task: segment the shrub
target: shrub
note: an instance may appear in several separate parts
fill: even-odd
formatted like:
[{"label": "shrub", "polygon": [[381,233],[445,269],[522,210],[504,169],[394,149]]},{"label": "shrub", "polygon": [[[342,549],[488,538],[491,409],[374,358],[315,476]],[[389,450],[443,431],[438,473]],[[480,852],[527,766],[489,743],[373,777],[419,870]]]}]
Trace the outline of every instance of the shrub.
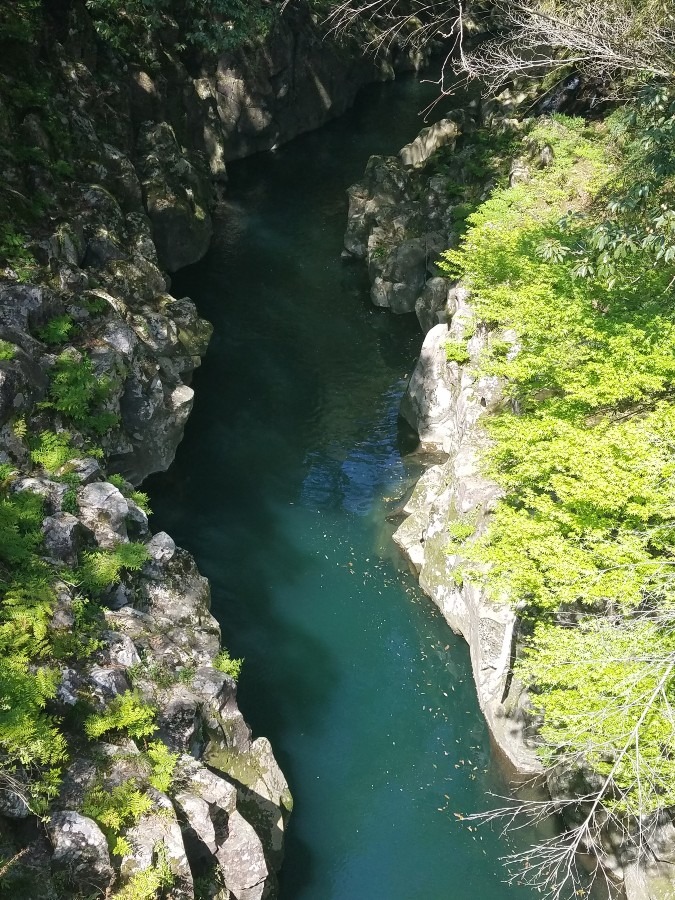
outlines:
[{"label": "shrub", "polygon": [[50,400],[43,405],[50,407],[68,417],[79,426],[84,426],[98,434],[103,434],[116,424],[118,417],[113,413],[101,410],[101,405],[110,395],[110,380],[96,375],[90,358],[79,354],[71,350],[65,350],[57,359],[55,363],[50,386]]},{"label": "shrub", "polygon": [[222,649],[213,661],[213,667],[228,675],[237,681],[240,675],[244,660],[242,659],[232,659],[228,650]]},{"label": "shrub", "polygon": [[465,365],[470,362],[470,358],[465,341],[460,341],[448,339],[445,344],[446,358],[448,362],[455,362],[461,365]]}]

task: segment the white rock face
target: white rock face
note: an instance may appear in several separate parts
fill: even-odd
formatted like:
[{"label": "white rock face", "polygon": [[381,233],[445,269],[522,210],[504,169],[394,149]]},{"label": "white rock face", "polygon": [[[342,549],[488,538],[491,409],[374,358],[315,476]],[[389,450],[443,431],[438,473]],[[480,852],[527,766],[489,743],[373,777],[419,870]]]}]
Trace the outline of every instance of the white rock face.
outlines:
[{"label": "white rock face", "polygon": [[449,119],[444,119],[422,130],[412,142],[404,146],[399,153],[399,157],[405,166],[423,166],[432,154],[442,147],[449,144],[453,144],[458,135],[459,131],[457,124]]},{"label": "white rock face", "polygon": [[479,587],[455,577],[460,558],[447,552],[452,539],[447,525],[465,517],[475,522],[481,531],[501,492],[497,485],[479,474],[479,456],[487,441],[479,420],[484,414],[497,410],[503,403],[501,386],[496,378],[484,377],[476,380],[470,370],[489,339],[484,331],[477,330],[467,343],[468,366],[447,360],[446,341],[462,341],[473,316],[466,292],[458,292],[456,311],[450,324],[437,324],[427,333],[420,357],[402,403],[401,413],[418,432],[423,448],[448,453],[448,460],[425,471],[406,507],[407,518],[393,537],[419,575],[420,585],[439,607],[450,627],[468,641],[479,703],[499,749],[518,774],[528,775],[540,772],[542,768],[524,733],[525,722],[518,687],[510,676],[515,632],[517,621],[511,605],[490,602]]}]

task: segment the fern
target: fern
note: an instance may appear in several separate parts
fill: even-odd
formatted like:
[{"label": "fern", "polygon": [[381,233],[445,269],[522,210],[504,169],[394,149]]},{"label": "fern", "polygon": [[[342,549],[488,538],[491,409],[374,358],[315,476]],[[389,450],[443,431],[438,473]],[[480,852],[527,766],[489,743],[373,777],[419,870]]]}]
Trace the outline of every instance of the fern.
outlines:
[{"label": "fern", "polygon": [[45,431],[41,433],[38,439],[34,444],[30,454],[32,461],[43,468],[49,474],[53,474],[67,463],[78,455],[76,450],[71,446],[71,435],[67,432],[54,433]]},{"label": "fern", "polygon": [[155,712],[154,708],[144,703],[136,692],[128,691],[123,694],[115,697],[104,712],[90,715],[85,722],[85,732],[90,739],[97,739],[109,732],[126,732],[132,739],[140,739],[151,736],[157,729],[155,722]]},{"label": "fern", "polygon": [[174,771],[177,763],[178,757],[178,753],[172,753],[162,741],[154,741],[148,745],[146,753],[152,768],[152,773],[149,780],[152,786],[163,793],[167,793],[171,785]]},{"label": "fern", "polygon": [[74,323],[69,315],[63,315],[54,318],[37,332],[39,337],[47,344],[54,345],[65,343],[74,327]]},{"label": "fern", "polygon": [[55,363],[50,387],[49,400],[43,403],[44,407],[52,408],[71,419],[80,426],[87,427],[98,434],[104,434],[119,421],[117,415],[111,412],[100,410],[101,406],[110,395],[111,383],[109,378],[97,376],[90,358],[68,350],[60,354]]},{"label": "fern", "polygon": [[85,795],[82,808],[83,814],[95,820],[99,825],[105,834],[113,854],[121,856],[127,855],[131,850],[129,842],[118,834],[124,828],[136,824],[143,815],[151,810],[153,805],[150,797],[139,789],[135,779],[131,779],[111,789],[100,783],[95,784]]},{"label": "fern", "polygon": [[145,545],[138,543],[119,544],[114,550],[95,550],[84,553],[82,563],[79,568],[77,574],[81,586],[87,591],[96,596],[101,594],[106,588],[119,582],[123,570],[136,571],[140,569],[150,557]]}]

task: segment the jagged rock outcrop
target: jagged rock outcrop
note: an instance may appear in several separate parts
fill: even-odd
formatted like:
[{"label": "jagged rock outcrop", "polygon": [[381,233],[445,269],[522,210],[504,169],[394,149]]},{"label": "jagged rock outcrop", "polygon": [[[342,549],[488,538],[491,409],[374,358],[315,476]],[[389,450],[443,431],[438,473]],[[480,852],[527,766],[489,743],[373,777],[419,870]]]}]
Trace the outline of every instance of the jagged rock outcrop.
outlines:
[{"label": "jagged rock outcrop", "polygon": [[455,205],[445,190],[447,179],[442,173],[430,173],[424,167],[430,156],[442,147],[452,147],[459,130],[454,121],[447,119],[425,130],[421,138],[404,148],[399,157],[371,157],[362,180],[348,188],[349,204],[348,225],[344,241],[347,253],[359,259],[366,259],[371,283],[371,299],[376,306],[389,308],[399,314],[414,311],[418,303],[425,305],[429,302],[420,298],[428,294],[427,282],[430,276],[439,276],[436,264],[440,253],[456,242],[457,229],[453,211]]},{"label": "jagged rock outcrop", "polygon": [[62,872],[67,879],[82,885],[89,891],[104,891],[113,875],[107,841],[103,833],[94,821],[76,812],[58,812],[51,816],[47,825],[48,833],[53,846],[51,862],[53,871]]},{"label": "jagged rock outcrop", "polygon": [[[282,854],[283,833],[292,805],[287,783],[265,738],[254,740],[237,706],[235,681],[213,666],[220,647],[220,628],[210,612],[209,582],[199,574],[192,558],[163,533],[151,535],[142,509],[101,476],[78,489],[78,514],[64,513],[61,485],[42,476],[17,482],[16,489],[37,491],[47,499],[44,532],[53,532],[57,522],[65,525],[57,540],[44,546],[56,565],[83,550],[111,549],[129,543],[128,525],[134,523],[134,539],[147,547],[147,561],[138,572],[128,572],[103,594],[106,627],[95,653],[61,667],[58,701],[62,713],[81,705],[101,711],[132,688],[157,710],[157,737],[181,756],[168,793],[153,788],[148,758],[134,741],[107,736],[106,741],[80,748],[55,799],[47,830],[53,849],[50,868],[66,883],[103,891],[116,878],[127,879],[161,861],[173,878],[170,896],[176,900],[193,898],[193,878],[219,864],[223,883],[236,900],[256,900],[273,895]],[[106,839],[97,824],[81,812],[93,787],[109,792],[132,781],[152,802],[138,821],[122,828],[119,835],[130,845],[123,857],[111,857]],[[65,584],[50,627],[56,631],[73,629],[73,587]],[[4,816],[26,817],[26,808],[2,802]]]},{"label": "jagged rock outcrop", "polygon": [[527,738],[528,720],[522,705],[527,702],[511,672],[517,632],[517,617],[510,603],[499,604],[485,598],[479,585],[454,577],[462,557],[452,551],[451,523],[469,518],[480,535],[500,493],[499,487],[481,474],[478,459],[487,442],[480,420],[484,415],[497,411],[503,402],[500,382],[494,377],[475,378],[471,371],[491,335],[479,328],[467,343],[467,364],[447,359],[446,342],[463,340],[472,315],[466,291],[453,291],[455,297],[460,294],[454,314],[445,309],[451,325],[438,324],[427,333],[421,354],[402,403],[402,414],[418,432],[423,448],[447,453],[447,460],[426,470],[403,510],[407,517],[393,537],[415,568],[422,588],[432,598],[453,630],[463,635],[469,646],[479,703],[499,750],[518,774],[529,775],[541,772],[541,766]]}]

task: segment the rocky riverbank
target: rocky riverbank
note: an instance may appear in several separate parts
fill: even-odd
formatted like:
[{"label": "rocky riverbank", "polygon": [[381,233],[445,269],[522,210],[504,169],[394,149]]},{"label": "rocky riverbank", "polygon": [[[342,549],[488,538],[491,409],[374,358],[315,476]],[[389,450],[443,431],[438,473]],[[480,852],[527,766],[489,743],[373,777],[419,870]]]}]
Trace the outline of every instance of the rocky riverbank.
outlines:
[{"label": "rocky riverbank", "polygon": [[[345,245],[348,254],[367,261],[373,302],[396,313],[415,312],[425,335],[420,357],[402,402],[401,414],[419,435],[421,453],[428,455],[428,467],[398,514],[403,518],[393,537],[419,578],[420,585],[439,608],[452,629],[467,639],[478,698],[500,757],[516,782],[533,779],[553,797],[564,801],[593,791],[593,773],[557,767],[544,770],[538,750],[537,723],[525,688],[512,673],[523,644],[517,603],[488,598],[484,588],[463,573],[463,541],[483,535],[503,490],[485,475],[479,461],[490,443],[483,419],[505,408],[505,383],[498,377],[480,374],[480,362],[493,343],[499,343],[509,355],[518,353],[518,336],[478,321],[468,290],[436,267],[439,250],[457,246],[467,213],[488,197],[499,176],[512,185],[529,180],[530,172],[550,164],[550,147],[523,143],[518,136],[524,124],[517,116],[518,97],[508,96],[484,106],[483,123],[491,125],[496,167],[491,172],[477,164],[476,117],[471,109],[436,127],[439,140],[430,142],[428,132],[418,139],[415,153],[406,148],[396,157],[371,157],[363,180],[349,189],[350,206]],[[672,865],[675,830],[667,811],[643,824],[649,851],[637,860],[630,838],[609,820],[600,861],[627,898],[664,898],[672,895]],[[454,149],[463,129],[472,137]]]},{"label": "rocky riverbank", "polygon": [[98,34],[84,2],[30,3],[3,14],[0,115],[2,173],[0,252],[0,463],[2,467],[2,691],[9,719],[3,723],[0,811],[3,886],[34,900],[102,895],[138,900],[152,897],[256,899],[274,896],[292,797],[266,738],[253,739],[236,701],[237,664],[220,647],[220,627],[210,612],[209,584],[167,533],[151,534],[146,496],[136,489],[147,475],[170,466],[192,406],[191,374],[205,353],[212,330],[189,299],[171,296],[169,274],[203,257],[212,236],[211,211],[226,181],[226,161],[285,142],[348,108],[362,83],[394,75],[391,55],[374,64],[354,49],[324,41],[310,7],[299,4],[273,26],[264,42],[189,59],[171,27],[155,35],[143,65]]}]

